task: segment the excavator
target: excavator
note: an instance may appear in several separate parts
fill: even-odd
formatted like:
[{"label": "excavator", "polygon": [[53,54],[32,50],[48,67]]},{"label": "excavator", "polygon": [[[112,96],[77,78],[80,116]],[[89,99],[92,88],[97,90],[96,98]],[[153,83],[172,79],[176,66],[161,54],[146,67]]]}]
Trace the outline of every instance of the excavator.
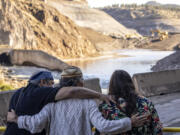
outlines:
[{"label": "excavator", "polygon": [[126,34],[125,37],[127,40],[134,38],[139,38],[137,37],[141,38],[141,36],[136,33],[131,33],[133,34]]},{"label": "excavator", "polygon": [[150,36],[155,37],[156,37],[157,34],[159,40],[161,41],[168,38],[168,31],[162,31],[158,29],[153,29],[155,30],[151,30],[152,35]]}]

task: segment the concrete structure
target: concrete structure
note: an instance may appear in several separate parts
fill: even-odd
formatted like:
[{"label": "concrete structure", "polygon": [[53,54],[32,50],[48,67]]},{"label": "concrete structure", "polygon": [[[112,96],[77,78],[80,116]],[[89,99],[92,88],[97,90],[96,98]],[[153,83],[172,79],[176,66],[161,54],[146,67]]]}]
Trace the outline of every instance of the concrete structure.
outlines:
[{"label": "concrete structure", "polygon": [[133,77],[133,81],[134,81],[137,92],[147,97],[151,96],[160,95],[177,92],[180,92],[180,70],[168,70],[170,71],[152,72],[147,73],[135,74]]},{"label": "concrete structure", "polygon": [[0,125],[4,125],[3,124],[5,121],[6,117],[5,117],[7,113],[9,104],[11,97],[14,93],[16,91],[9,91],[5,92],[1,92],[0,95]]},{"label": "concrete structure", "polygon": [[65,63],[59,59],[42,51],[36,50],[9,50],[9,51],[1,53],[0,56],[0,63],[2,63],[10,65],[30,66],[34,66],[39,67],[46,68],[50,70],[62,71],[65,68],[69,66],[69,65]]},{"label": "concrete structure", "polygon": [[89,79],[85,80],[84,85],[84,87],[92,89],[98,92],[102,93],[101,86],[100,87],[100,82],[99,78],[91,78],[93,79]]}]

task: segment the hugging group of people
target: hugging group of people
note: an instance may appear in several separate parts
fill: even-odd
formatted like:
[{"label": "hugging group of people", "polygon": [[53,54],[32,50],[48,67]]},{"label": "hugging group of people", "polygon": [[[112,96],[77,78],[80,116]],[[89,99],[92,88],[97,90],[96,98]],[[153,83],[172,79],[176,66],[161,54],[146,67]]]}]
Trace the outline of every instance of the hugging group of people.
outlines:
[{"label": "hugging group of people", "polygon": [[[109,88],[109,94],[105,95],[83,87],[83,76],[81,70],[77,67],[71,66],[62,71],[59,85],[53,88],[54,81],[51,73],[47,71],[42,71],[32,75],[27,86],[19,89],[15,93],[12,97],[10,102],[9,111],[7,117],[7,128],[4,135],[79,135],[119,135],[162,135],[162,127],[157,112],[152,103],[148,99],[137,94],[132,80],[129,74],[123,70],[116,70],[111,76]],[[102,100],[98,106],[94,99]],[[95,133],[92,133],[92,128],[95,127]]]}]

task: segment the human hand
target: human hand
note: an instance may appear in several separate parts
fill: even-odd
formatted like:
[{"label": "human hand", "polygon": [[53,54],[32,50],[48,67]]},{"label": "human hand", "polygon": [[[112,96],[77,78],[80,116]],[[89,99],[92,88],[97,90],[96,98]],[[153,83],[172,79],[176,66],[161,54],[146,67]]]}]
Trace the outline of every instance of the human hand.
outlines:
[{"label": "human hand", "polygon": [[136,114],[131,117],[132,127],[139,127],[144,125],[144,123],[148,121],[147,116],[147,114],[146,114],[139,116],[138,115],[140,114]]},{"label": "human hand", "polygon": [[148,123],[152,122],[151,121],[152,116],[150,112],[149,111],[145,113],[144,112],[144,116],[146,116],[147,120],[146,122]]},{"label": "human hand", "polygon": [[17,118],[18,118],[14,110],[12,109],[11,108],[11,112],[8,112],[7,117],[7,121],[9,122],[13,122],[17,123]]},{"label": "human hand", "polygon": [[109,95],[101,94],[99,99],[102,101],[104,101],[109,105],[111,105],[110,101],[111,102],[116,103]]}]

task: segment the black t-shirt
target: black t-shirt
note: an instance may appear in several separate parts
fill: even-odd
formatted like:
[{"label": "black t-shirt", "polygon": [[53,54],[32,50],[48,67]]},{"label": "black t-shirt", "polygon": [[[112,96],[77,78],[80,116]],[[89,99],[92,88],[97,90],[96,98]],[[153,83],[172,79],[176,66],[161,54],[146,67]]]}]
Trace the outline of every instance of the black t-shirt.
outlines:
[{"label": "black t-shirt", "polygon": [[[60,87],[55,88],[49,87],[40,87],[36,85],[30,84],[27,87],[23,88],[21,88],[15,92],[15,93],[12,97],[10,103],[9,110],[14,109],[16,113],[18,116],[23,115],[33,115],[39,113],[44,106],[49,103],[55,101],[55,98],[56,94],[60,88]],[[33,135],[28,131],[23,129],[19,129],[17,124],[15,123],[8,123],[7,126],[7,128],[4,134],[5,135]],[[33,134],[34,135],[46,135],[45,131],[44,129],[41,133]]]}]

